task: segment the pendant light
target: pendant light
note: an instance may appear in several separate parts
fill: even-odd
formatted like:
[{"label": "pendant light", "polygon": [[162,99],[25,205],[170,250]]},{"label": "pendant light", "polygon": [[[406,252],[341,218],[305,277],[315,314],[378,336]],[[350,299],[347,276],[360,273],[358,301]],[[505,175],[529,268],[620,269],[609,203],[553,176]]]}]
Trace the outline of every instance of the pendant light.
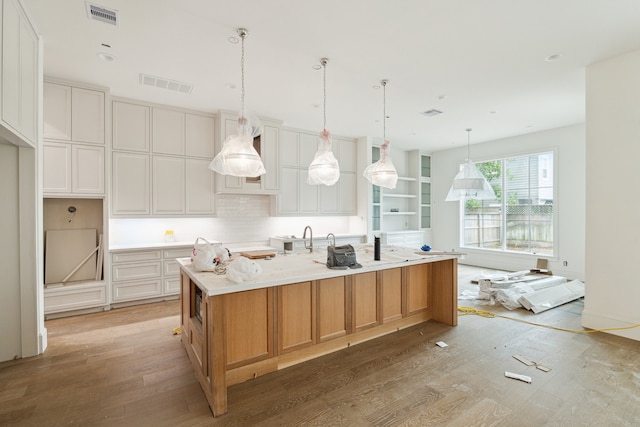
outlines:
[{"label": "pendant light", "polygon": [[240,177],[257,177],[266,173],[262,160],[260,156],[253,146],[253,142],[254,138],[261,134],[262,130],[258,119],[247,113],[245,109],[244,66],[244,58],[245,52],[244,41],[248,33],[247,29],[239,28],[237,32],[241,39],[241,109],[238,119],[238,130],[237,135],[231,135],[225,140],[221,151],[215,157],[210,164],[209,168],[214,171],[223,175],[230,175]]},{"label": "pendant light", "polygon": [[368,166],[363,172],[363,176],[373,184],[382,187],[390,189],[395,189],[398,178],[398,175],[391,159],[389,146],[390,142],[386,138],[386,86],[388,82],[387,80],[381,80],[381,84],[383,88],[383,143],[380,148],[380,159],[376,162]]},{"label": "pendant light", "polygon": [[332,147],[331,136],[329,132],[326,128],[326,66],[328,62],[328,58],[322,58],[320,63],[323,68],[323,129],[319,136],[317,151],[308,169],[308,183],[312,185],[322,184],[328,186],[334,185],[338,180],[340,176],[339,164],[332,151]]},{"label": "pendant light", "polygon": [[467,128],[468,143],[467,144],[467,160],[462,169],[454,178],[452,185],[446,197],[445,201],[458,201],[470,198],[480,200],[491,200],[496,199],[496,195],[493,189],[482,173],[480,172],[470,158],[470,133],[472,129]]}]

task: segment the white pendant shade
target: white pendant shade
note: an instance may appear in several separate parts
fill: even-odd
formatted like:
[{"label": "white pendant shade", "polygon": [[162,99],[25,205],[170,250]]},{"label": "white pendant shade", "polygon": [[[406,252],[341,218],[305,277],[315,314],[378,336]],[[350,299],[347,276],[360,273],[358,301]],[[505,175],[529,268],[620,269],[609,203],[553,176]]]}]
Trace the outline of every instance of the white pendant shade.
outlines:
[{"label": "white pendant shade", "polygon": [[451,187],[445,200],[448,201],[457,201],[469,198],[480,200],[491,200],[496,199],[496,195],[493,189],[482,173],[480,172],[471,160],[467,160],[461,171],[455,176]]},{"label": "white pendant shade", "polygon": [[308,169],[308,183],[312,185],[318,185],[320,184],[329,186],[335,184],[338,180],[340,176],[340,171],[338,162],[331,149],[331,139],[330,134],[326,129],[321,132],[318,144],[318,148],[313,160]]},{"label": "white pendant shade", "polygon": [[388,147],[389,141],[386,141],[380,148],[381,152],[380,159],[376,162],[368,166],[363,172],[363,176],[373,184],[382,187],[390,189],[394,189],[397,183],[398,175],[388,152]]},{"label": "white pendant shade", "polygon": [[256,177],[265,174],[266,172],[260,156],[253,146],[253,138],[249,135],[230,135],[225,141],[221,152],[217,154],[208,167],[212,170],[223,175],[230,175],[240,177]]}]

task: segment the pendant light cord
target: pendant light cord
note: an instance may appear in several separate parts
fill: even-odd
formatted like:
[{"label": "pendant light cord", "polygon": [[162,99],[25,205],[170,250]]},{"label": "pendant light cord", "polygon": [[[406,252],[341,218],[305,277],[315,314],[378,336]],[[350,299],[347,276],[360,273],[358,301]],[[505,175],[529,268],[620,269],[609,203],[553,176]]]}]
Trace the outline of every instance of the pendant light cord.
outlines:
[{"label": "pendant light cord", "polygon": [[468,162],[470,159],[470,132],[473,130],[470,128],[468,128],[466,129],[468,137],[467,150],[468,151],[467,160]]},{"label": "pendant light cord", "polygon": [[326,101],[327,97],[326,92],[326,66],[328,62],[328,58],[322,58],[321,60],[321,64],[323,68],[323,130],[326,130],[326,121],[327,123],[326,114]]},{"label": "pendant light cord", "polygon": [[383,79],[382,83],[383,87],[383,143],[387,142],[386,141],[386,87],[387,81]]},{"label": "pendant light cord", "polygon": [[241,34],[241,114],[244,119],[245,113],[244,109],[245,101],[245,87],[244,82],[245,78],[244,71],[244,61],[245,51],[244,40],[247,34]]}]

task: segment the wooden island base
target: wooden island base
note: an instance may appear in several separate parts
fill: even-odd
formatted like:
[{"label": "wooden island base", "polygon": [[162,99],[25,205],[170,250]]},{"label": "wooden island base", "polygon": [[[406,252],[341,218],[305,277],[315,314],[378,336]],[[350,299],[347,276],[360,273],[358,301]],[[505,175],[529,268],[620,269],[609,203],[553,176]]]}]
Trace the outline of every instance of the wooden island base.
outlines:
[{"label": "wooden island base", "polygon": [[457,326],[457,257],[426,261],[422,263],[359,273],[355,270],[347,270],[344,276],[267,287],[239,292],[208,296],[193,277],[182,268],[181,313],[182,340],[214,416],[218,416],[227,412],[227,387],[302,362],[433,319],[452,326]]}]

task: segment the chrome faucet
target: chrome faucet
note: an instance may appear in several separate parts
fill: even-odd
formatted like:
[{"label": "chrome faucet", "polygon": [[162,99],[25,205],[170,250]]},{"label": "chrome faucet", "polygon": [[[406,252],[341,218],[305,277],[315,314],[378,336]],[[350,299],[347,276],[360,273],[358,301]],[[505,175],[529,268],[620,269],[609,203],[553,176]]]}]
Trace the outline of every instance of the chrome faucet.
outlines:
[{"label": "chrome faucet", "polygon": [[[303,237],[305,248],[310,250],[310,253],[313,252],[313,234],[312,230],[310,226],[306,226],[303,233]],[[310,233],[309,244],[307,247],[306,241],[306,237],[307,229],[308,229]]]},{"label": "chrome faucet", "polygon": [[333,239],[333,245],[335,248],[336,242],[336,238],[334,234],[332,233],[328,233],[326,238],[327,238],[328,241],[330,238],[331,235]]}]

